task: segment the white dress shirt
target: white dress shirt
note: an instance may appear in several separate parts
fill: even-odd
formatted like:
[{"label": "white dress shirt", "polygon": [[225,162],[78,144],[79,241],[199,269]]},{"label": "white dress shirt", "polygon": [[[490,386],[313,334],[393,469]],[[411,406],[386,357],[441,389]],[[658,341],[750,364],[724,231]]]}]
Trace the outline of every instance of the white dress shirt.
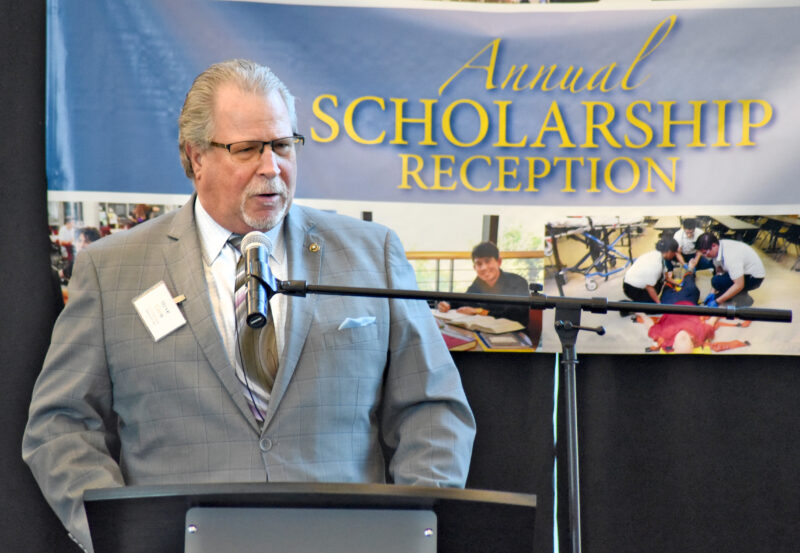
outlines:
[{"label": "white dress shirt", "polygon": [[664,259],[662,253],[656,250],[653,250],[638,257],[624,275],[623,281],[631,286],[644,289],[648,286],[655,286],[665,273]]},{"label": "white dress shirt", "polygon": [[749,275],[755,278],[765,278],[766,272],[763,263],[754,249],[748,245],[742,242],[733,240],[723,239],[719,241],[719,249],[718,254],[714,261],[715,266],[721,267],[723,271],[728,272],[730,279],[734,280],[745,275]]},{"label": "white dress shirt", "polygon": [[696,254],[696,248],[695,243],[698,237],[697,232],[694,232],[691,238],[686,234],[686,230],[682,228],[674,233],[673,238],[679,243],[679,251],[686,256],[690,255],[693,256]]}]

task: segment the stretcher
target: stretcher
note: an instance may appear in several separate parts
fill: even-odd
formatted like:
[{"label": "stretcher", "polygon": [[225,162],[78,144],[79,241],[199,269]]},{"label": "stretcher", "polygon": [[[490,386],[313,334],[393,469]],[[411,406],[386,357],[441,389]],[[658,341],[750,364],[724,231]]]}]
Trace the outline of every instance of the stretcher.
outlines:
[{"label": "stretcher", "polygon": [[[554,257],[556,269],[555,279],[561,296],[563,296],[563,286],[566,282],[568,273],[579,273],[585,278],[585,287],[589,292],[597,289],[599,279],[608,280],[609,276],[624,270],[633,262],[631,243],[632,232],[641,233],[645,223],[643,217],[621,216],[612,217],[571,217],[561,220],[551,221],[546,224],[545,255]],[[578,262],[570,266],[564,265],[560,258],[557,245],[558,239],[566,239],[578,241],[586,246],[587,252]]]}]

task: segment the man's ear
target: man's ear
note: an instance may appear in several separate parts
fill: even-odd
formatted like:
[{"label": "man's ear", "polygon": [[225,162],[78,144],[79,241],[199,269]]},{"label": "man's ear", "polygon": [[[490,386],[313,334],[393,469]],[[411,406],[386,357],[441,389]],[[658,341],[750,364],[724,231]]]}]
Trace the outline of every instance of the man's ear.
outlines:
[{"label": "man's ear", "polygon": [[498,266],[500,266],[502,263],[502,259],[499,255],[497,259]]},{"label": "man's ear", "polygon": [[189,143],[185,145],[186,154],[190,161],[192,165],[192,169],[196,177],[202,167],[203,155],[205,152],[199,148]]}]

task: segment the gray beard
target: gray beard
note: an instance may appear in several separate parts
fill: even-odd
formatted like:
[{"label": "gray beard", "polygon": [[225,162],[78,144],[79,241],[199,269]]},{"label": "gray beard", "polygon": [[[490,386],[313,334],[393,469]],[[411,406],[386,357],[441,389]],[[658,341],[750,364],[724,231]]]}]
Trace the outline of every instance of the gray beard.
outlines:
[{"label": "gray beard", "polygon": [[245,208],[245,199],[240,207],[242,217],[246,224],[252,228],[265,232],[270,230],[279,224],[285,216],[291,203],[288,197],[288,187],[279,176],[267,182],[263,186],[255,185],[257,186],[249,185],[245,191],[246,195],[258,193],[277,193],[283,198],[283,208],[278,212],[268,216],[260,217],[253,217],[247,214]]},{"label": "gray beard", "polygon": [[285,216],[288,208],[288,203],[284,201],[284,207],[279,212],[269,216],[261,217],[252,217],[245,213],[244,208],[242,212],[243,219],[248,226],[263,232],[269,231],[280,223]]}]

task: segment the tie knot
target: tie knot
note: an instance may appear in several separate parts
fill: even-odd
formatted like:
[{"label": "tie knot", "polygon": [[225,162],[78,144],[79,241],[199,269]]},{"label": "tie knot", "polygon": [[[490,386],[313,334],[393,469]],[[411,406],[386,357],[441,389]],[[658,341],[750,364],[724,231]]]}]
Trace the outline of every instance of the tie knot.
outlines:
[{"label": "tie knot", "polygon": [[241,251],[241,244],[243,237],[242,235],[233,233],[229,238],[228,241],[237,251]]}]

